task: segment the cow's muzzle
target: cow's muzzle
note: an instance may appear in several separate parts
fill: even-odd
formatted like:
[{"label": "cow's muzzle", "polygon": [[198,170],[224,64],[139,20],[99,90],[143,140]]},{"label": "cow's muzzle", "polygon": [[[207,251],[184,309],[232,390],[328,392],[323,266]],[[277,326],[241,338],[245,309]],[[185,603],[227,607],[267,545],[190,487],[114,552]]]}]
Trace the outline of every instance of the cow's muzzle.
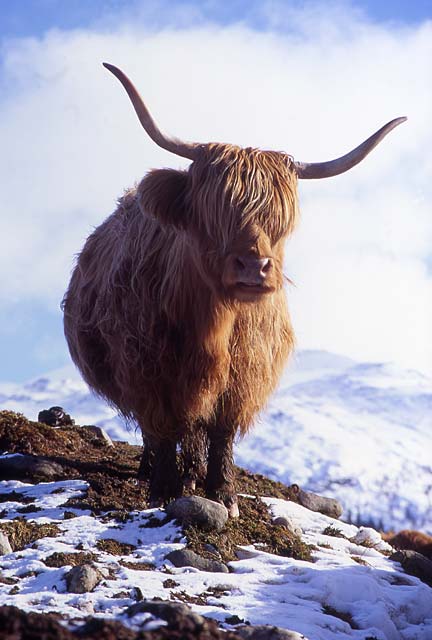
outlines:
[{"label": "cow's muzzle", "polygon": [[254,256],[236,256],[234,263],[236,285],[248,287],[265,287],[266,281],[269,277],[273,267],[271,258],[258,258]]}]

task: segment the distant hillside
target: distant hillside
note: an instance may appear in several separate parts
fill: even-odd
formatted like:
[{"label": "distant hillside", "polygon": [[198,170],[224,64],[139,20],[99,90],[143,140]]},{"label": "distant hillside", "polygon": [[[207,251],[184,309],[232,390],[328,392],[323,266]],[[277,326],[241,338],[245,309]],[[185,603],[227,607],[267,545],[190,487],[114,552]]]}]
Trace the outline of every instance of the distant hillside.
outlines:
[{"label": "distant hillside", "polygon": [[[336,497],[344,504],[349,505],[347,514],[353,522],[373,524],[386,529],[412,527],[432,533],[431,439],[432,417],[432,380],[415,371],[401,369],[389,364],[357,363],[347,358],[322,351],[304,351],[297,354],[288,368],[278,390],[255,427],[236,448],[236,460],[241,466],[287,483],[295,482],[312,490]],[[140,433],[127,429],[111,408],[90,393],[73,366],[47,374],[23,385],[0,384],[0,407],[22,412],[34,420],[40,410],[59,404],[81,424],[96,424],[104,427],[113,438],[140,444]]]}]

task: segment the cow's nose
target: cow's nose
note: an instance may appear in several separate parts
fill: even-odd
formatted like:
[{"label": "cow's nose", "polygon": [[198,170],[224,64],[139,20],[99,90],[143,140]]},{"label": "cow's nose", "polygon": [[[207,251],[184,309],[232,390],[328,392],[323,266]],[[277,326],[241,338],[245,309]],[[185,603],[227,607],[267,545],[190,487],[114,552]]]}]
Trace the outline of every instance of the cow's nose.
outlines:
[{"label": "cow's nose", "polygon": [[255,272],[259,273],[262,277],[265,277],[266,273],[270,270],[271,266],[271,258],[258,258],[246,256],[237,256],[236,261],[236,265],[239,272],[244,271],[248,271]]},{"label": "cow's nose", "polygon": [[248,282],[252,281],[257,284],[262,282],[266,277],[272,266],[272,262],[270,258],[257,258],[253,256],[237,256],[235,262],[240,282],[241,281]]}]

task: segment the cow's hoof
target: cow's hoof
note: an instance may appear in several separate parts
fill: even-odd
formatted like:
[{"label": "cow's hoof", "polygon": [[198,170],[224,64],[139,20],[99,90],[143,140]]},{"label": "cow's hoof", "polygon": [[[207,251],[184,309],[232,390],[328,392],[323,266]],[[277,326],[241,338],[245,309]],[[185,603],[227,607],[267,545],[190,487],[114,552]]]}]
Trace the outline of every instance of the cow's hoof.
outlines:
[{"label": "cow's hoof", "polygon": [[149,501],[149,508],[161,508],[164,506],[164,502],[163,499],[153,499]]},{"label": "cow's hoof", "polygon": [[228,507],[227,508],[228,510],[228,514],[230,518],[239,518],[239,510],[238,503],[236,502],[234,503],[233,503]]},{"label": "cow's hoof", "polygon": [[185,478],[183,481],[183,490],[186,492],[194,492],[196,489],[196,480],[191,478]]}]

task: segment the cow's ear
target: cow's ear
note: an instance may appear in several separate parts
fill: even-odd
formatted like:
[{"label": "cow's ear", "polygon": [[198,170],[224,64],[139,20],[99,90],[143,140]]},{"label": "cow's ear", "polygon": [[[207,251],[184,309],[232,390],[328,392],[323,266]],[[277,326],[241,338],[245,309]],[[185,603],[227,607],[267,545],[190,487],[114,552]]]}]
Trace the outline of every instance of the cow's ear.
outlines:
[{"label": "cow's ear", "polygon": [[155,216],[164,224],[173,224],[177,226],[184,226],[186,222],[185,196],[187,181],[187,172],[170,169],[159,169],[151,171],[146,175],[138,186],[137,195],[140,208],[143,212]]}]

